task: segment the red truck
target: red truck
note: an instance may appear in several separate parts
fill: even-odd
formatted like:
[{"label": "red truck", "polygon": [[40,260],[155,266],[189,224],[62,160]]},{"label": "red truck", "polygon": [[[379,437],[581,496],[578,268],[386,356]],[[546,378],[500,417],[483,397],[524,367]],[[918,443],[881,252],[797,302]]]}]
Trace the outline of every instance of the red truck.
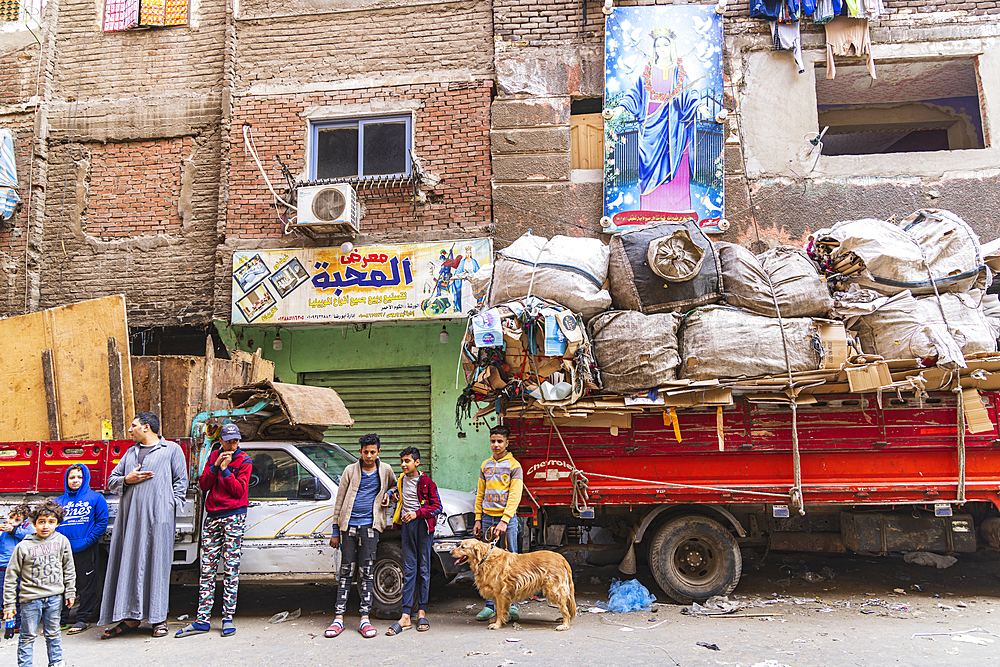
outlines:
[{"label": "red truck", "polygon": [[942,391],[920,398],[910,394],[826,394],[796,408],[797,447],[793,447],[792,409],[788,403],[760,402],[746,396],[735,397],[731,405],[676,410],[676,422],[665,409],[652,407],[631,415],[623,428],[560,424],[507,411],[505,423],[512,429],[511,450],[524,468],[526,492],[522,504],[534,543],[558,545],[567,527],[606,527],[631,548],[645,547],[653,576],[666,594],[681,603],[727,594],[739,584],[744,549],[885,554],[903,551],[970,552],[977,550],[976,528],[1000,506],[1000,440],[996,429],[999,395],[992,391],[981,391],[981,399],[993,429],[959,437],[959,399],[955,393]]}]

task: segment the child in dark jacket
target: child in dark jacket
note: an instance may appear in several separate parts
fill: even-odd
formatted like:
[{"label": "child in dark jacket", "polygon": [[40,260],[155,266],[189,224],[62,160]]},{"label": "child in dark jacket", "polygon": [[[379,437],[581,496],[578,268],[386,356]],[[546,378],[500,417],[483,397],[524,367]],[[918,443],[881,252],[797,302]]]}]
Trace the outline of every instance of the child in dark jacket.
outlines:
[{"label": "child in dark jacket", "polygon": [[[76,622],[68,629],[68,635],[82,632],[90,627],[90,620],[97,603],[98,557],[99,548],[97,542],[105,532],[108,524],[108,506],[104,497],[90,488],[90,472],[85,464],[74,464],[67,469],[64,479],[65,493],[54,500],[65,509],[65,515],[57,530],[68,538],[72,549],[77,581],[79,605]],[[69,625],[70,608],[62,607],[61,626]]]},{"label": "child in dark jacket", "polygon": [[436,485],[428,476],[419,471],[420,455],[418,448],[410,446],[400,451],[402,475],[398,477],[396,493],[397,502],[394,517],[394,526],[401,526],[404,576],[401,619],[389,627],[386,634],[390,636],[398,634],[411,627],[411,610],[415,598],[418,609],[417,631],[429,631],[430,625],[426,618],[426,606],[429,595],[432,548],[436,519],[443,509]]},{"label": "child in dark jacket", "polygon": [[239,569],[248,502],[249,483],[253,462],[240,448],[240,433],[236,425],[229,423],[222,427],[220,437],[223,447],[212,452],[199,480],[199,487],[206,493],[205,504],[206,518],[203,525],[201,540],[202,553],[197,616],[194,622],[177,631],[176,636],[183,637],[207,632],[211,629],[210,620],[214,601],[216,580],[220,554],[224,563],[223,590],[222,637],[229,637],[236,633],[233,617],[235,613],[239,580]]}]

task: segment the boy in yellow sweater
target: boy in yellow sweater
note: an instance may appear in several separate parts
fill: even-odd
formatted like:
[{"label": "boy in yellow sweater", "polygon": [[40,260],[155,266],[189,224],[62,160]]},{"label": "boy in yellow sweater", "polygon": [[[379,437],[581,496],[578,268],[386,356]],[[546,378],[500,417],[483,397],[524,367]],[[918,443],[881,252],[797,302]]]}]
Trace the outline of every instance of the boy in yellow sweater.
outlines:
[{"label": "boy in yellow sweater", "polygon": [[[521,500],[523,485],[523,472],[520,464],[507,450],[510,431],[507,426],[499,425],[490,429],[490,443],[492,457],[482,462],[477,488],[475,511],[474,535],[490,541],[497,537],[497,547],[505,548],[516,554],[518,550],[518,526],[516,512]],[[495,615],[495,602],[490,599],[476,617],[480,621],[489,621]],[[511,605],[509,612],[510,620],[515,621],[520,618],[516,605]]]}]

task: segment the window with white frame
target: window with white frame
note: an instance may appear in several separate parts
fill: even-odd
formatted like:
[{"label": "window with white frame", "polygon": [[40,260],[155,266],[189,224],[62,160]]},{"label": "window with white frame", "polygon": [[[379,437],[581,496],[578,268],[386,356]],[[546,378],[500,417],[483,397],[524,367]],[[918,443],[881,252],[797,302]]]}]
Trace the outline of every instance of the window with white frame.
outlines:
[{"label": "window with white frame", "polygon": [[386,175],[410,175],[411,115],[330,121],[313,121],[310,126],[310,153],[309,180],[334,179]]}]

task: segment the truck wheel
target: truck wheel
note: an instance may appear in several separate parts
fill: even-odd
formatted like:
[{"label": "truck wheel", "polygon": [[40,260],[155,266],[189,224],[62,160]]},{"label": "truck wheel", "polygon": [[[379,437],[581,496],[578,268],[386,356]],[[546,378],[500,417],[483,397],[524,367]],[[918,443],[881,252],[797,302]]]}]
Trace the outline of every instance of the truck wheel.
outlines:
[{"label": "truck wheel", "polygon": [[391,541],[379,543],[373,568],[373,600],[372,615],[381,619],[398,619],[401,613],[401,607],[404,575],[401,543]]},{"label": "truck wheel", "polygon": [[717,521],[700,515],[690,515],[672,519],[659,529],[650,545],[649,559],[654,578],[667,595],[681,604],[689,604],[693,601],[703,601],[715,595],[726,595],[734,590],[741,576],[742,559],[738,544],[729,531]]}]

